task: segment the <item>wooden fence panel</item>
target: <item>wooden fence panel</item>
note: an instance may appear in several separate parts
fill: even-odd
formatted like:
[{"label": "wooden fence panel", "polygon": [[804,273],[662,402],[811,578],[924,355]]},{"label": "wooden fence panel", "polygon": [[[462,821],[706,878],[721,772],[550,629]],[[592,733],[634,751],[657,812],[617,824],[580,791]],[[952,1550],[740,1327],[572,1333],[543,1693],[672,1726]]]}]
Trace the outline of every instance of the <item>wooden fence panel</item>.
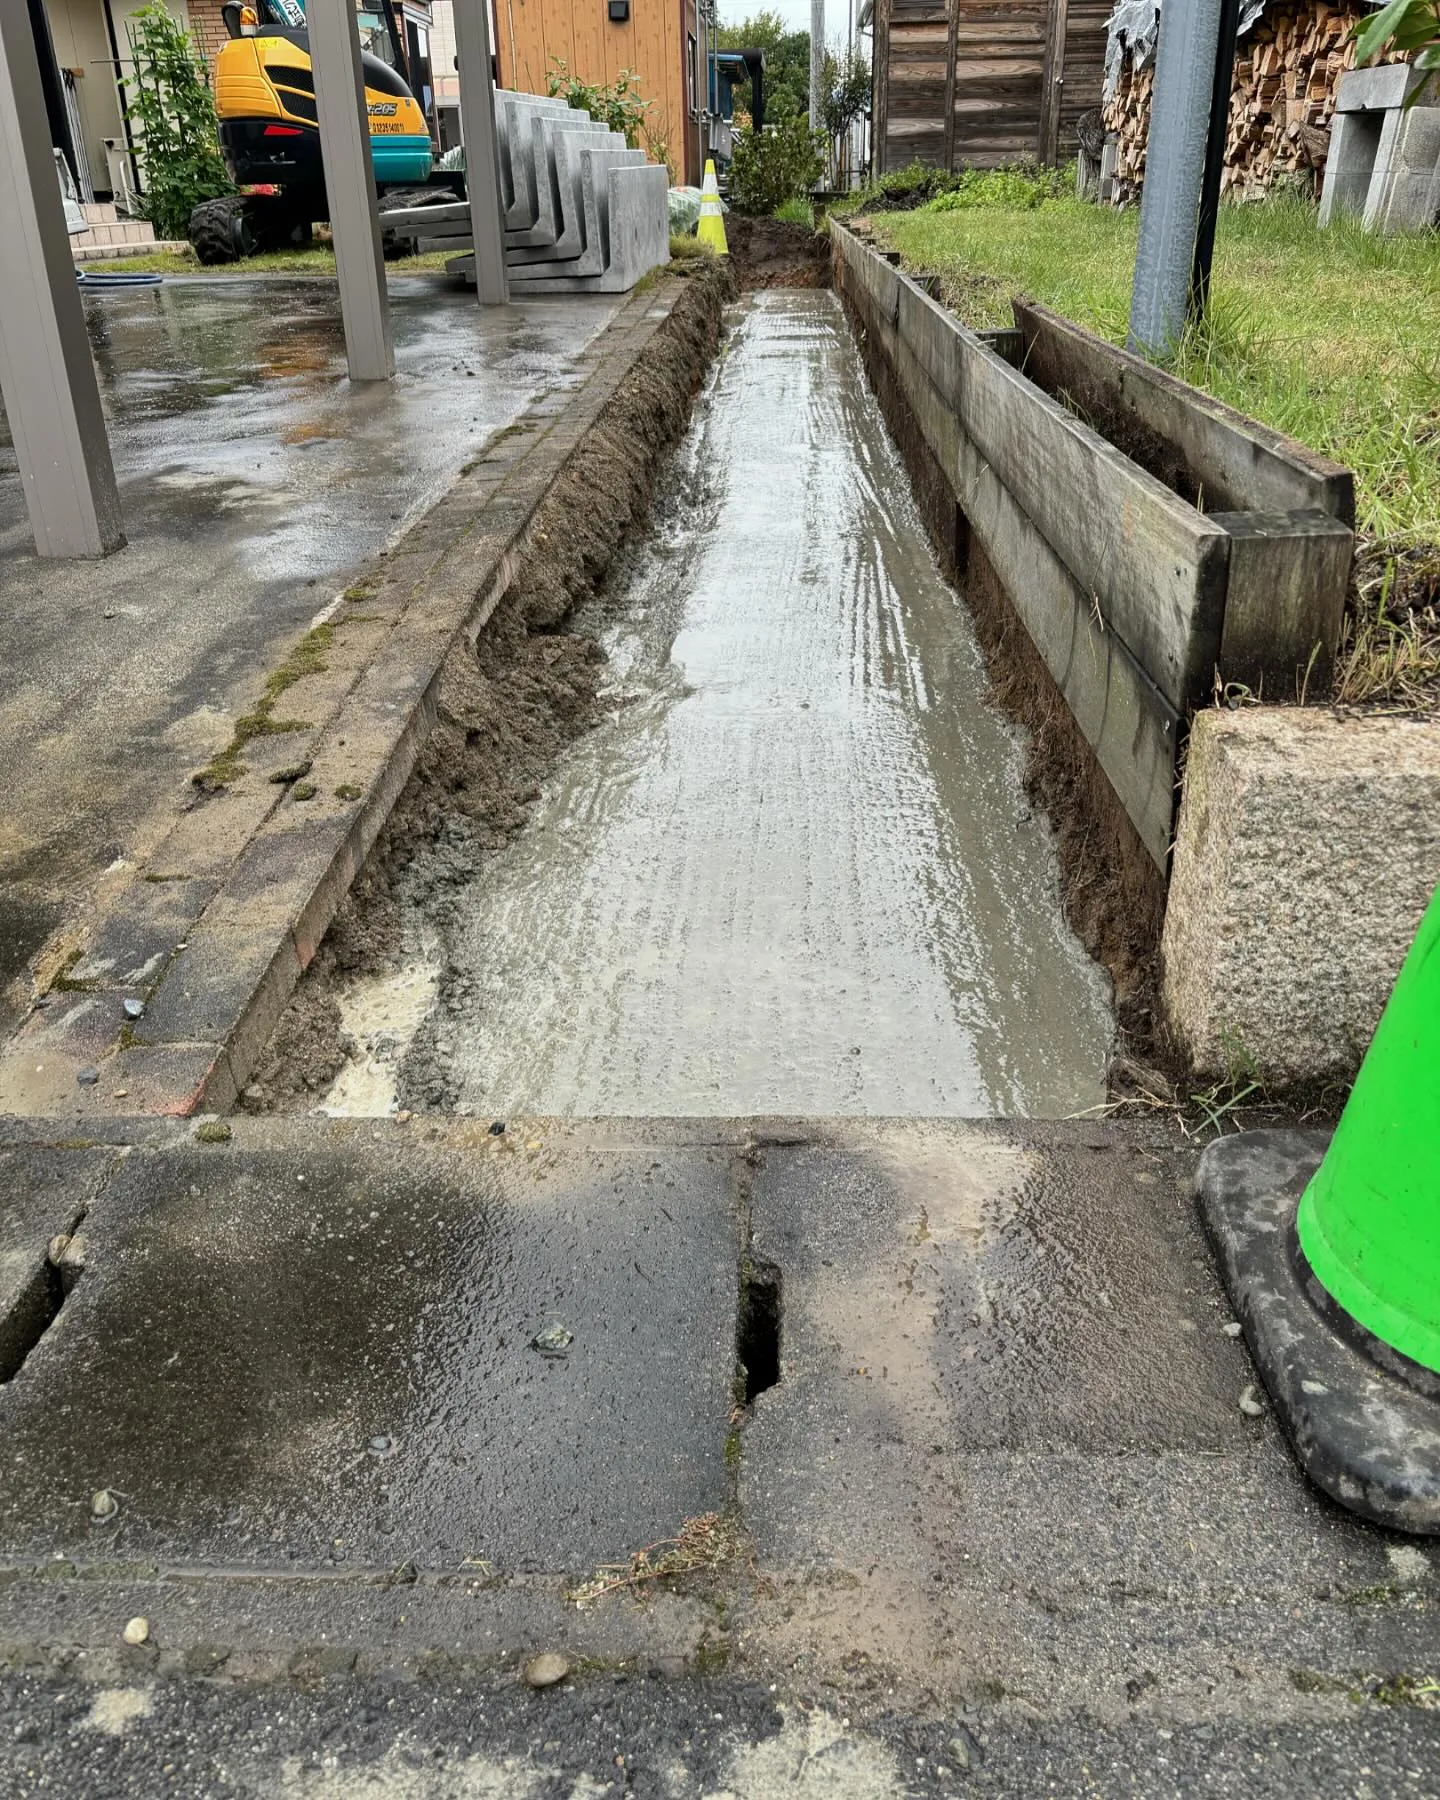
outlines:
[{"label": "wooden fence panel", "polygon": [[991,167],[1035,156],[1051,161],[1073,153],[1078,114],[1100,104],[1108,0],[881,0],[876,46],[876,104],[878,160],[882,172],[900,168],[916,160],[944,168]]}]

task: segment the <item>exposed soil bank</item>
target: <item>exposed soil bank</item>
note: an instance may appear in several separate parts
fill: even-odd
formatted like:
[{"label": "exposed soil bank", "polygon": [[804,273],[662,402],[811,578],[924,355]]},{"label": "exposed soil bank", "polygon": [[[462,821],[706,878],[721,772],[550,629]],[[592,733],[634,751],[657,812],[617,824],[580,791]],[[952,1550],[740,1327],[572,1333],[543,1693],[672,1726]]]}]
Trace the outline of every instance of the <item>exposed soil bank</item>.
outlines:
[{"label": "exposed soil bank", "polygon": [[761,290],[771,288],[821,288],[831,286],[829,238],[806,225],[769,218],[754,218],[731,212],[725,220],[730,263],[738,286],[743,290]]},{"label": "exposed soil bank", "polygon": [[473,648],[457,652],[444,672],[437,725],[387,826],[283,1016],[241,1102],[252,1111],[311,1106],[329,1086],[354,1049],[343,1028],[336,984],[392,967],[407,949],[400,894],[409,914],[432,913],[520,828],[559,749],[593,722],[602,655],[592,638],[564,631],[564,620],[603,577],[623,537],[644,511],[666,451],[678,440],[719,337],[722,306],[733,289],[725,266],[698,259],[675,269],[686,278],[685,290],[638,368],[618,389],[571,459],[537,514],[533,551]]}]

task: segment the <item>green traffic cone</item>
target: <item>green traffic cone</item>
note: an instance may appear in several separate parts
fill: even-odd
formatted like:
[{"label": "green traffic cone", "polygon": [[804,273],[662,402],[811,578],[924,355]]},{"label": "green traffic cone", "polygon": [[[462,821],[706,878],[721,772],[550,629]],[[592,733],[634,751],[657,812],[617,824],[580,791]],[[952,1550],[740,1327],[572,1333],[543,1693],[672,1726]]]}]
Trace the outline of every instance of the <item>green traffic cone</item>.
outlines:
[{"label": "green traffic cone", "polygon": [[1440,892],[1431,901],[1378,1026],[1324,1160],[1303,1194],[1296,1222],[1300,1245],[1313,1273],[1330,1297],[1371,1335],[1427,1370],[1440,1372]]}]

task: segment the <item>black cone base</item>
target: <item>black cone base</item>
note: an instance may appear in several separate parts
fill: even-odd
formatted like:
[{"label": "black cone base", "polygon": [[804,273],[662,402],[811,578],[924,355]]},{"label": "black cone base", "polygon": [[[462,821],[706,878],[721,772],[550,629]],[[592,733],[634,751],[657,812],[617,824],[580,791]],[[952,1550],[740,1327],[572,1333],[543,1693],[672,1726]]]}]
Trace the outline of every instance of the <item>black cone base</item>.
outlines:
[{"label": "black cone base", "polygon": [[1440,1401],[1420,1393],[1401,1376],[1385,1371],[1334,1330],[1308,1298],[1291,1248],[1297,1204],[1326,1147],[1328,1133],[1261,1131],[1220,1139],[1206,1148],[1196,1181],[1201,1212],[1220,1261],[1227,1289],[1254,1359],[1299,1464],[1309,1478],[1337,1502],[1377,1524],[1416,1534],[1440,1534]]}]

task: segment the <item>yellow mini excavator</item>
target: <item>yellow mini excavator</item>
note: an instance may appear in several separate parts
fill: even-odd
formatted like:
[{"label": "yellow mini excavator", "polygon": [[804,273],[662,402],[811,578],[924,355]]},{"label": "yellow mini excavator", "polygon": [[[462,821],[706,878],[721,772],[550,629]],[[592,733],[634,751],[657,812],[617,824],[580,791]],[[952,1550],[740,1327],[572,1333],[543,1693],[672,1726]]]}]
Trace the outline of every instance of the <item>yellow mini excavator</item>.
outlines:
[{"label": "yellow mini excavator", "polygon": [[[250,0],[221,9],[229,37],[215,61],[214,88],[221,151],[238,193],[205,202],[192,211],[189,238],[201,263],[220,264],[264,249],[309,242],[313,222],[328,218],[312,68],[302,0]],[[425,119],[405,78],[402,49],[391,0],[380,0],[385,29],[371,32],[362,63],[374,171],[382,212],[454,197],[462,177],[445,177],[445,187],[432,186],[433,150]]]}]

